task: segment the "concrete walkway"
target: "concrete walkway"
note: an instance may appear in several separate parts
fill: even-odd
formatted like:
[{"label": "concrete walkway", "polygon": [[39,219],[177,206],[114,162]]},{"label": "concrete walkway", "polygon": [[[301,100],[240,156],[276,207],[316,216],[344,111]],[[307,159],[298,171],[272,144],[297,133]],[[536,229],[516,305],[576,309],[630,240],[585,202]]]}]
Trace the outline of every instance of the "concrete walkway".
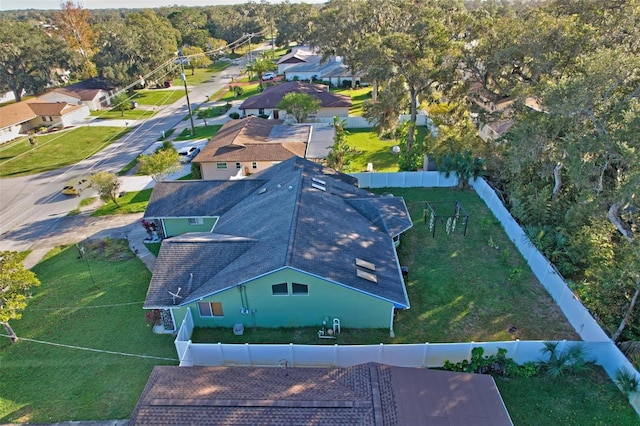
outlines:
[{"label": "concrete walkway", "polygon": [[155,265],[155,256],[148,250],[143,242],[148,235],[140,223],[143,213],[97,217],[89,216],[94,209],[90,207],[86,208],[78,215],[62,217],[51,233],[33,244],[30,253],[23,262],[26,268],[31,268],[41,261],[46,254],[58,245],[78,243],[86,239],[121,238],[127,239],[130,247],[152,272]]}]

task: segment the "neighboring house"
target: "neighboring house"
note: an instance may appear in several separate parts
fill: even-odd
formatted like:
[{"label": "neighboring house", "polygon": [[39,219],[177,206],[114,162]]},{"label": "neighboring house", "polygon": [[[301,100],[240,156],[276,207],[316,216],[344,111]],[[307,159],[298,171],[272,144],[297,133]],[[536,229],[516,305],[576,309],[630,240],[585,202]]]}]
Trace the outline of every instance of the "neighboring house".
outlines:
[{"label": "neighboring house", "polygon": [[246,179],[233,181],[168,181],[156,183],[144,216],[147,221],[153,222],[164,236],[173,237],[163,239],[143,309],[160,309],[163,313],[165,328],[174,332],[189,310],[196,327],[232,327],[237,324],[261,327],[296,327],[332,324],[334,318],[339,318],[343,328],[388,328],[392,334],[395,309],[409,309],[409,302],[396,250],[400,235],[413,225],[403,198],[377,195],[358,188],[357,179],[298,157],[293,157]]},{"label": "neighboring house", "polygon": [[270,120],[252,116],[245,118],[226,122],[193,161],[200,165],[203,180],[225,179],[243,177],[261,171],[293,156],[305,157],[308,149],[313,154],[313,158],[319,160],[325,157],[328,152],[328,148],[332,145],[335,132],[332,126],[314,127],[308,124],[294,125],[286,125],[280,120]]},{"label": "neighboring house", "polygon": [[314,53],[314,52],[309,46],[297,46],[292,48],[290,52],[279,58],[277,62],[277,70],[278,74],[284,74],[285,71],[296,65],[308,63],[318,63],[320,60],[320,56]]},{"label": "neighboring house", "polygon": [[[319,80],[324,82],[328,82],[335,86],[341,86],[344,81],[351,81],[353,77],[350,70],[342,61],[341,57],[332,56],[324,60],[321,54],[313,51],[307,47],[296,47],[289,53],[281,57],[277,62],[278,68],[278,74],[284,74],[284,79],[290,81],[298,80],[307,81]],[[356,75],[356,82],[360,83],[361,79],[361,75]]]},{"label": "neighboring house", "polygon": [[54,89],[54,90],[39,97],[41,99],[54,102],[64,102],[75,105],[84,104],[88,106],[90,110],[95,111],[109,106],[111,97],[115,94],[116,90],[114,86],[102,79],[98,78],[92,78],[71,85]]},{"label": "neighboring house", "polygon": [[513,426],[512,422],[493,378],[489,375],[463,373],[369,363],[342,368],[284,367],[195,367],[155,366],[130,419],[130,425],[277,425],[365,425],[370,426],[433,425],[462,426],[474,425]]},{"label": "neighboring house", "polygon": [[[482,110],[484,114],[480,114],[474,113],[476,127],[478,128],[479,136],[485,141],[498,139],[509,131],[514,123],[511,116],[514,99],[507,96],[499,96],[486,89],[479,83],[473,83],[470,88],[469,93],[469,97],[474,104]],[[535,98],[529,96],[525,101],[525,105],[529,108],[539,112],[544,111]],[[485,117],[490,114],[494,120],[481,120],[480,117]]]},{"label": "neighboring house", "polygon": [[349,109],[352,106],[351,97],[344,95],[329,92],[328,86],[293,81],[269,86],[259,95],[253,96],[248,98],[240,105],[239,109],[242,110],[244,115],[265,115],[275,119],[285,118],[286,112],[277,108],[278,104],[287,93],[305,93],[313,96],[319,99],[321,103],[321,107],[315,115],[308,117],[312,121],[316,118],[328,118],[336,116],[343,117],[348,117]]},{"label": "neighboring house", "polygon": [[31,121],[37,119],[37,114],[31,109],[26,101],[13,103],[0,108],[0,144],[14,139],[25,133],[34,127],[31,123]]},{"label": "neighboring house", "polygon": [[31,130],[44,126],[51,128],[55,127],[62,128],[82,124],[90,112],[86,105],[72,105],[62,102],[47,102],[37,98],[26,101],[10,104],[0,108],[0,143],[6,142],[25,134]]}]

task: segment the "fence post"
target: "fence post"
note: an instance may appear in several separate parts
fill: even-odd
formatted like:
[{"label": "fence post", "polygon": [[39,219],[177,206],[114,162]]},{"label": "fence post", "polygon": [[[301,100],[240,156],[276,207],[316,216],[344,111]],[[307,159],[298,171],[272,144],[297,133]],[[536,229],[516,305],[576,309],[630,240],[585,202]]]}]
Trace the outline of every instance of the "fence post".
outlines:
[{"label": "fence post", "polygon": [[339,367],[338,362],[338,354],[339,346],[336,344],[334,344],[334,366]]},{"label": "fence post", "polygon": [[378,357],[378,363],[382,364],[383,362],[383,354],[384,344],[382,343],[379,344]]},{"label": "fence post", "polygon": [[224,354],[222,344],[221,342],[218,342],[217,346],[221,362],[221,365],[226,365],[226,361],[224,357]]},{"label": "fence post", "polygon": [[430,343],[426,342],[424,344],[423,356],[422,363],[422,367],[424,367],[428,365],[428,364],[426,361],[429,354],[429,344]]},{"label": "fence post", "polygon": [[292,367],[295,366],[295,358],[294,356],[295,348],[293,344],[293,343],[288,344],[290,345],[290,353],[291,365]]},{"label": "fence post", "polygon": [[247,355],[248,362],[249,366],[252,366],[251,355],[250,351],[251,349],[249,343],[245,343],[245,344]]}]

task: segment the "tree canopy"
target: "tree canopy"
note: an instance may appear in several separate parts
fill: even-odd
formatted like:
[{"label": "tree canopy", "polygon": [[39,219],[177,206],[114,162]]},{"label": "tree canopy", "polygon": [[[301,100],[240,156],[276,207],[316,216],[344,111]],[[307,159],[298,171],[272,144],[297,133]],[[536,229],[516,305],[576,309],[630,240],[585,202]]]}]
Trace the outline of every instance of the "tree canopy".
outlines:
[{"label": "tree canopy", "polygon": [[48,34],[42,29],[25,23],[0,18],[0,88],[13,91],[16,101],[21,101],[24,91],[31,93],[40,94],[49,85],[63,83],[64,70],[73,70],[78,66],[77,58],[62,39]]},{"label": "tree canopy", "polygon": [[310,114],[314,114],[319,110],[321,103],[317,97],[304,93],[298,93],[292,92],[286,94],[280,102],[278,103],[277,108],[285,111],[294,118],[297,123],[302,123],[306,122]]},{"label": "tree canopy", "polygon": [[39,286],[40,282],[32,271],[25,268],[22,262],[24,256],[17,252],[4,251],[0,253],[0,323],[5,329],[13,341],[17,341],[17,337],[9,324],[10,319],[21,319],[21,311],[25,309],[29,295],[29,291],[34,287]]}]

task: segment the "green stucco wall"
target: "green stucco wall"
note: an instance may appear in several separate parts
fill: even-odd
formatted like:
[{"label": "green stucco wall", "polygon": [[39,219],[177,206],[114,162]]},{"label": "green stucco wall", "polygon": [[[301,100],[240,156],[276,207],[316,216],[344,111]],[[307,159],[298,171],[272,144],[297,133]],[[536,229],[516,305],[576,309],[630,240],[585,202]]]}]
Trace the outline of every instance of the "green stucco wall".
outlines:
[{"label": "green stucco wall", "polygon": [[190,225],[188,219],[189,218],[165,218],[163,220],[166,236],[169,237],[181,235],[190,232],[211,232],[217,221],[217,218],[203,218],[203,223],[199,225]]},{"label": "green stucco wall", "polygon": [[[254,318],[256,327],[276,327],[321,326],[325,317],[340,319],[342,327],[365,328],[388,328],[390,324],[393,304],[379,299],[308,275],[295,270],[285,269],[254,280],[244,285],[249,308],[254,311],[254,315],[241,313],[242,304],[240,290],[233,288],[205,299],[202,301],[222,303],[223,317],[201,317],[196,304],[190,306],[195,325],[201,327],[231,327],[236,323],[242,323],[247,327],[252,327]],[[288,283],[289,296],[272,295],[272,284]],[[308,295],[291,295],[293,282],[308,285]],[[176,316],[176,323],[180,324]]]}]

